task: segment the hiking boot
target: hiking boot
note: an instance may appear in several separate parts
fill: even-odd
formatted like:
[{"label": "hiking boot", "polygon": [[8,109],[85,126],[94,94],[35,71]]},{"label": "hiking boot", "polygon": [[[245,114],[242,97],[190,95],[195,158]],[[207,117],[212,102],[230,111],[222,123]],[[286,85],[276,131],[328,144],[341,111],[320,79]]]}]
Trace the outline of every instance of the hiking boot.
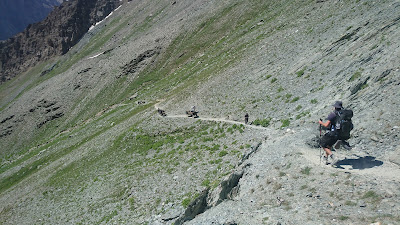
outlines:
[{"label": "hiking boot", "polygon": [[344,141],[342,141],[342,146],[347,150],[351,150],[352,148],[348,142]]},{"label": "hiking boot", "polygon": [[328,157],[327,156],[323,156],[323,159],[325,163],[325,165],[328,165],[329,164],[328,159]]}]

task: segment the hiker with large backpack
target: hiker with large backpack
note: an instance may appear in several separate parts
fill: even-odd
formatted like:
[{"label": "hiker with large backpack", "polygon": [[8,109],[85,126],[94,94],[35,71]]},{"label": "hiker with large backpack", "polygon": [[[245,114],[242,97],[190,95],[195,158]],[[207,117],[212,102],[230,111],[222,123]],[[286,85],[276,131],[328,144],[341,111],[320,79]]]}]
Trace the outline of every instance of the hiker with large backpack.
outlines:
[{"label": "hiker with large backpack", "polygon": [[326,123],[321,120],[317,122],[321,125],[329,129],[327,133],[321,138],[320,143],[321,147],[324,149],[325,153],[324,159],[326,164],[329,164],[328,160],[331,160],[330,164],[334,166],[337,161],[332,152],[332,147],[335,143],[339,141],[343,141],[347,145],[349,144],[345,141],[350,138],[350,132],[353,128],[353,123],[352,125],[351,119],[353,115],[352,110],[344,109],[341,101],[336,101],[334,105],[331,105],[334,107],[334,111],[329,114]]}]

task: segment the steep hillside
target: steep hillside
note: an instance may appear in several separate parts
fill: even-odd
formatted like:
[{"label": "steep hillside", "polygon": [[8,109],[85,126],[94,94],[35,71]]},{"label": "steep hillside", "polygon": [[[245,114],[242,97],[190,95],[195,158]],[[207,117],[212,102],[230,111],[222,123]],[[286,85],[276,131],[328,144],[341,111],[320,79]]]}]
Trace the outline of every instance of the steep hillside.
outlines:
[{"label": "steep hillside", "polygon": [[[343,224],[400,223],[400,150],[398,137],[400,122],[399,44],[400,2],[393,0],[375,2],[367,1],[156,1],[145,0],[126,2],[104,21],[91,29],[64,56],[52,58],[0,86],[0,144],[1,154],[0,181],[0,224],[58,223],[69,224]],[[354,111],[351,150],[336,149],[335,153],[339,160],[336,168],[320,164],[317,120],[327,116],[336,100],[341,100]],[[194,104],[199,111],[199,118],[189,118],[184,114]],[[249,113],[252,125],[243,123],[244,113]],[[158,115],[157,109],[165,110],[166,116]]]},{"label": "steep hillside", "polygon": [[59,6],[62,2],[62,0],[51,0],[29,1],[25,1],[5,0],[0,2],[0,40],[5,40],[24,30],[28,25],[34,23],[38,22],[42,20],[53,10],[54,6]]}]

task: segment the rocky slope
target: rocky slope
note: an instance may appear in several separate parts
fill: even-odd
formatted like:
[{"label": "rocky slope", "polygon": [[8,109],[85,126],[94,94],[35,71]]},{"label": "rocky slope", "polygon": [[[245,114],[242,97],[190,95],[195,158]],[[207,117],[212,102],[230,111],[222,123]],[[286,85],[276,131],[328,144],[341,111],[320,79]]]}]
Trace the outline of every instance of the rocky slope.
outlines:
[{"label": "rocky slope", "polygon": [[51,0],[29,1],[24,1],[6,0],[0,2],[0,40],[5,40],[24,30],[28,25],[34,23],[38,22],[42,20],[53,10],[54,6],[59,6],[62,2],[62,0]]},{"label": "rocky slope", "polygon": [[[138,1],[126,2],[108,18],[85,34],[76,45],[61,57],[51,60],[0,86],[1,113],[0,224],[58,223],[107,224],[374,224],[400,224],[400,183],[399,113],[399,20],[400,5],[398,1],[240,1],[225,1]],[[351,150],[335,149],[339,160],[336,168],[320,164],[317,119],[327,117],[333,103],[339,99],[354,112]],[[185,111],[195,104],[201,118],[186,118]],[[241,121],[247,111],[253,124],[248,126]],[[165,109],[167,116],[158,115],[156,108]]]},{"label": "rocky slope", "polygon": [[99,0],[83,1],[76,0],[74,1],[68,1],[57,7],[51,12],[47,18],[40,22],[29,25],[24,31],[5,41],[0,42],[0,76],[1,82],[8,80],[19,74],[24,72],[31,67],[59,55],[65,54],[71,47],[75,45],[91,26],[105,18],[111,12],[120,5],[120,1],[116,0],[112,1]]}]

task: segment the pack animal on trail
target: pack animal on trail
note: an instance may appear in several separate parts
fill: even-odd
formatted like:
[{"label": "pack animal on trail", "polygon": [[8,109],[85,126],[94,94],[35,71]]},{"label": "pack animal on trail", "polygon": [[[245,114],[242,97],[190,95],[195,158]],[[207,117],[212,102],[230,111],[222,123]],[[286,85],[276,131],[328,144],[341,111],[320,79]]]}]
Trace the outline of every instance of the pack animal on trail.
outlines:
[{"label": "pack animal on trail", "polygon": [[164,117],[167,116],[166,112],[164,112],[166,111],[158,108],[157,110],[160,115]]},{"label": "pack animal on trail", "polygon": [[186,113],[188,116],[189,117],[198,118],[199,117],[198,114],[200,112],[196,111],[192,111],[188,110],[190,111],[186,111]]},{"label": "pack animal on trail", "polygon": [[199,117],[198,115],[198,111],[196,111],[196,106],[192,106],[190,110],[188,111],[186,111],[186,113],[188,116],[189,117],[197,118]]}]

